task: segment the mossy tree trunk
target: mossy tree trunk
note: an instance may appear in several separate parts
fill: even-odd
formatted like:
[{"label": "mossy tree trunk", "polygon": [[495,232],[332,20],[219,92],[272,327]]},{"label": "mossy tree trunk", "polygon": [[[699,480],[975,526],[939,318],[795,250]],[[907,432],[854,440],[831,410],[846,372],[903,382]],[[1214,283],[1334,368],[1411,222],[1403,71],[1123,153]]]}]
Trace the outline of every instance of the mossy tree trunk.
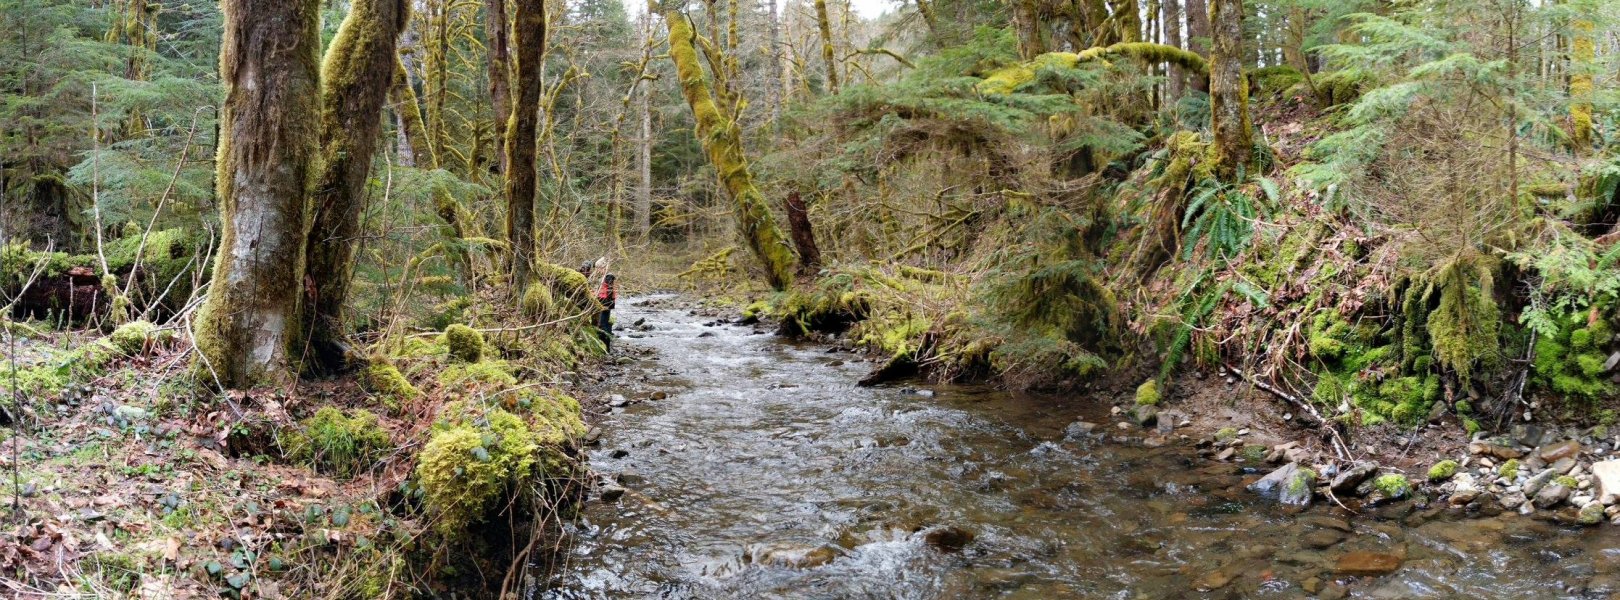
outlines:
[{"label": "mossy tree trunk", "polygon": [[937,38],[940,33],[939,26],[936,13],[930,0],[915,0],[919,14],[920,14],[930,35]]},{"label": "mossy tree trunk", "polygon": [[1231,181],[1237,178],[1239,172],[1250,164],[1253,147],[1252,127],[1248,106],[1248,88],[1243,72],[1243,33],[1242,28],[1243,0],[1212,0],[1210,6],[1212,31],[1209,86],[1215,153],[1215,172],[1223,181]]},{"label": "mossy tree trunk", "polygon": [[413,165],[419,168],[434,169],[438,167],[438,160],[427,137],[427,131],[420,105],[420,101],[403,62],[396,57],[392,85],[389,91],[394,109],[402,122],[407,145],[411,150]]},{"label": "mossy tree trunk", "polygon": [[689,19],[676,10],[666,10],[665,15],[669,31],[670,58],[675,64],[681,89],[694,115],[697,136],[704,148],[724,188],[733,202],[741,232],[750,248],[763,265],[768,283],[775,289],[784,289],[792,283],[795,257],[787,245],[754,181],[742,147],[739,128],[725,117],[716,104],[708,85],[694,45],[695,32]]},{"label": "mossy tree trunk", "polygon": [[1595,46],[1593,38],[1594,24],[1589,15],[1581,14],[1571,22],[1572,30],[1569,88],[1572,142],[1577,154],[1590,153],[1593,142],[1593,108],[1592,104]]},{"label": "mossy tree trunk", "polygon": [[1012,0],[1011,4],[1014,28],[1017,34],[1019,56],[1024,60],[1029,60],[1048,51],[1042,28],[1042,21],[1040,15],[1040,6],[1036,0]]},{"label": "mossy tree trunk", "polygon": [[[1207,55],[1206,49],[1211,37],[1211,27],[1208,9],[1208,0],[1186,0],[1185,7],[1187,26],[1187,43],[1186,48],[1192,52],[1201,55]],[[1191,82],[1192,87],[1198,91],[1209,92],[1209,82],[1207,78],[1195,78]]]},{"label": "mossy tree trunk", "polygon": [[221,3],[225,26],[221,54],[221,81],[226,89],[219,119],[216,188],[221,207],[222,237],[210,290],[196,325],[196,346],[201,356],[200,375],[232,390],[285,380],[293,372],[291,358],[298,343],[298,326],[304,288],[304,240],[309,218],[308,199],[319,149],[319,1],[313,0],[270,2],[226,0]]},{"label": "mossy tree trunk", "polygon": [[838,63],[835,54],[830,20],[825,0],[814,0],[816,14],[823,59],[826,66],[827,82],[828,93],[835,94],[839,93]]},{"label": "mossy tree trunk", "polygon": [[348,351],[342,340],[347,328],[344,312],[352,279],[366,184],[380,131],[383,104],[394,75],[397,39],[407,23],[409,6],[406,0],[355,0],[329,47],[322,68],[321,117],[321,173],[313,195],[314,216],[306,246],[307,274],[313,292],[303,318],[308,351],[304,355],[304,370],[313,373],[330,373],[343,367]]},{"label": "mossy tree trunk", "polygon": [[529,280],[535,248],[534,229],[537,186],[537,112],[542,90],[542,58],[546,35],[545,0],[517,0],[513,37],[516,92],[507,125],[506,143],[508,159],[505,190],[507,199],[506,234],[510,247],[510,283],[513,294],[520,294]]},{"label": "mossy tree trunk", "polygon": [[[1182,17],[1181,0],[1165,0],[1163,4],[1164,16],[1164,29],[1165,43],[1170,46],[1184,48],[1181,23]],[[1173,104],[1182,96],[1187,77],[1183,68],[1176,64],[1169,64],[1166,93],[1169,104]],[[1187,0],[1191,2],[1197,2],[1202,0]]]},{"label": "mossy tree trunk", "polygon": [[506,120],[510,114],[511,96],[509,80],[510,64],[508,45],[508,13],[505,0],[485,0],[485,32],[488,49],[487,66],[492,107],[495,114],[494,145],[499,156],[498,165],[502,174],[507,170],[504,137]]}]

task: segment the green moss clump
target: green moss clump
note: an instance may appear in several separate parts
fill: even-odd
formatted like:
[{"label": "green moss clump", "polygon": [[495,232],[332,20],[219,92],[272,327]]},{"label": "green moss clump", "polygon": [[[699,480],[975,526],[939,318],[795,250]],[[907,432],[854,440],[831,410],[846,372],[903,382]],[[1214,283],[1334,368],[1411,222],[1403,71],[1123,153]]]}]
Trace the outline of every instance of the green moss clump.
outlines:
[{"label": "green moss clump", "polygon": [[507,361],[494,360],[478,362],[450,364],[439,374],[439,381],[441,385],[448,388],[467,385],[480,386],[508,387],[516,385],[517,381],[511,366]]},{"label": "green moss clump", "polygon": [[1295,68],[1283,65],[1274,65],[1253,70],[1248,73],[1249,79],[1255,86],[1261,95],[1272,95],[1286,92],[1304,80],[1304,76]]},{"label": "green moss clump", "polygon": [[1558,328],[1554,334],[1542,336],[1537,341],[1532,365],[1533,381],[1541,388],[1551,390],[1561,395],[1587,401],[1592,401],[1612,392],[1612,386],[1604,376],[1602,367],[1607,358],[1606,348],[1614,337],[1613,330],[1606,320],[1599,319],[1589,323],[1585,312],[1571,312],[1554,318]]},{"label": "green moss clump", "polygon": [[1317,482],[1318,475],[1314,470],[1307,468],[1300,468],[1295,476],[1286,483],[1289,494],[1297,496],[1304,494],[1310,490]]},{"label": "green moss clump", "polygon": [[551,290],[547,285],[540,283],[531,283],[525,291],[521,303],[524,314],[530,317],[543,317],[552,314],[554,303]]},{"label": "green moss clump", "polygon": [[108,341],[118,350],[126,356],[138,356],[145,353],[150,341],[155,341],[157,327],[150,322],[142,321],[133,321],[120,326],[108,336]]},{"label": "green moss clump", "polygon": [[568,476],[572,464],[559,445],[567,437],[561,433],[565,428],[548,422],[538,431],[518,416],[501,409],[493,409],[479,415],[468,415],[448,425],[437,426],[419,458],[415,473],[425,506],[434,517],[436,530],[453,539],[465,534],[467,526],[487,519],[493,511],[505,510],[510,500],[527,501],[523,495],[537,488],[535,484],[543,478]]},{"label": "green moss clump", "polygon": [[1519,459],[1509,459],[1497,468],[1497,474],[1501,477],[1506,479],[1510,482],[1516,478],[1520,470],[1521,465]]},{"label": "green moss clump", "polygon": [[770,304],[765,301],[755,301],[747,305],[742,311],[741,315],[743,319],[758,319],[770,314],[772,310]]},{"label": "green moss clump", "polygon": [[1411,492],[1411,484],[1403,474],[1385,474],[1377,477],[1373,483],[1373,488],[1388,498],[1393,499],[1405,497]]},{"label": "green moss clump", "polygon": [[391,407],[396,407],[401,402],[412,400],[419,396],[419,392],[399,370],[389,363],[374,359],[362,372],[361,380],[366,389],[378,396]]},{"label": "green moss clump", "polygon": [[363,409],[353,409],[346,415],[335,407],[323,407],[314,415],[301,423],[302,429],[284,433],[280,443],[290,458],[307,463],[322,471],[345,477],[358,473],[392,447],[389,436],[378,424],[378,416]]},{"label": "green moss clump", "polygon": [[1138,405],[1157,405],[1161,399],[1160,390],[1159,392],[1157,381],[1153,379],[1148,379],[1138,386],[1135,393],[1135,403]]},{"label": "green moss clump", "polygon": [[466,363],[476,363],[482,358],[484,350],[484,338],[480,332],[464,325],[455,324],[446,328],[444,334],[444,344],[447,348],[451,357]]},{"label": "green moss clump", "polygon": [[1460,465],[1454,460],[1447,459],[1437,463],[1430,468],[1427,474],[1429,480],[1435,482],[1439,482],[1448,480],[1455,475]]},{"label": "green moss clump", "polygon": [[1553,483],[1573,490],[1579,486],[1578,480],[1573,477],[1566,475],[1557,477],[1553,481]]},{"label": "green moss clump", "polygon": [[1220,429],[1215,433],[1214,438],[1217,442],[1225,443],[1235,439],[1238,435],[1236,428],[1226,427]]}]

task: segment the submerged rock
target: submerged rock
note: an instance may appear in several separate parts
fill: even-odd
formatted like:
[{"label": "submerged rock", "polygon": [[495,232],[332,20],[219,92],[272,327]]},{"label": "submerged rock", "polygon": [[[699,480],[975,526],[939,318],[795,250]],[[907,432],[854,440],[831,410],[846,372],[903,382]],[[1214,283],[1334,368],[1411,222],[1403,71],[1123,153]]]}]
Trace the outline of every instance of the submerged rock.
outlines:
[{"label": "submerged rock", "polygon": [[1313,491],[1316,481],[1316,474],[1309,469],[1301,467],[1298,463],[1288,463],[1250,485],[1249,489],[1263,497],[1286,505],[1303,506],[1310,506],[1313,499]]},{"label": "submerged rock", "polygon": [[1348,553],[1340,557],[1336,563],[1335,574],[1353,576],[1381,576],[1398,570],[1403,562],[1403,557],[1394,554],[1358,551]]},{"label": "submerged rock", "polygon": [[841,554],[841,550],[834,546],[825,544],[815,546],[786,543],[770,543],[750,546],[748,553],[749,562],[760,565],[789,568],[812,568],[830,563]]},{"label": "submerged rock", "polygon": [[960,551],[976,537],[974,533],[966,529],[952,525],[947,525],[934,528],[926,531],[923,535],[923,541],[930,546],[943,552],[952,553]]}]

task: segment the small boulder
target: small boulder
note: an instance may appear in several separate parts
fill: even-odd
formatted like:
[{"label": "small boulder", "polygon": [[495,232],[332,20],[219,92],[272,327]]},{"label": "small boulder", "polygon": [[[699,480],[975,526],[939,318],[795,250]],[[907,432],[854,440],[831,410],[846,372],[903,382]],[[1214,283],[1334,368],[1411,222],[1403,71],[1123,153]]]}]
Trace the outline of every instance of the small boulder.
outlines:
[{"label": "small boulder", "polygon": [[1525,504],[1528,500],[1525,494],[1521,491],[1516,491],[1503,494],[1499,497],[1499,501],[1503,508],[1510,510],[1515,510]]},{"label": "small boulder", "polygon": [[969,530],[952,525],[948,525],[930,529],[923,534],[923,540],[927,545],[943,552],[950,553],[958,552],[975,539],[975,534]]},{"label": "small boulder", "polygon": [[1133,419],[1138,426],[1145,428],[1154,426],[1158,421],[1159,416],[1157,406],[1149,404],[1139,404],[1133,408]]},{"label": "small boulder", "polygon": [[1331,480],[1330,487],[1334,494],[1349,495],[1355,493],[1357,487],[1377,472],[1378,467],[1375,463],[1363,461],[1354,463],[1344,468]]},{"label": "small boulder", "polygon": [[1560,504],[1568,498],[1571,492],[1570,488],[1555,482],[1541,488],[1536,494],[1532,502],[1535,507],[1543,509],[1551,508]]},{"label": "small boulder", "polygon": [[1582,506],[1577,517],[1577,523],[1584,526],[1591,526],[1599,524],[1605,520],[1605,514],[1604,507],[1600,502],[1592,501]]},{"label": "small boulder", "polygon": [[602,487],[599,492],[600,499],[605,502],[616,502],[627,492],[626,488],[615,485],[608,485]]},{"label": "small boulder", "polygon": [[1310,506],[1313,499],[1313,489],[1316,483],[1316,473],[1310,469],[1301,467],[1298,463],[1288,463],[1250,485],[1249,489],[1263,497],[1283,504],[1297,506]]},{"label": "small boulder", "polygon": [[1476,455],[1487,456],[1500,459],[1514,459],[1522,457],[1524,453],[1508,445],[1484,441],[1471,443],[1468,448],[1470,454]]},{"label": "small boulder", "polygon": [[1534,496],[1544,487],[1560,474],[1549,470],[1544,470],[1530,477],[1522,487],[1523,492],[1528,496]]},{"label": "small boulder", "polygon": [[1452,479],[1450,484],[1452,488],[1449,503],[1454,506],[1461,506],[1466,505],[1483,493],[1472,473],[1462,472],[1455,475]]},{"label": "small boulder", "polygon": [[1577,441],[1571,440],[1551,444],[1541,447],[1537,452],[1537,456],[1547,463],[1555,463],[1566,458],[1573,458],[1579,454],[1582,449],[1581,445]]},{"label": "small boulder", "polygon": [[803,569],[821,566],[834,561],[842,552],[837,548],[826,544],[816,546],[780,543],[754,545],[748,549],[748,557],[751,563],[768,566]]},{"label": "small boulder", "polygon": [[1591,468],[1597,494],[1600,499],[1608,498],[1613,505],[1615,498],[1620,498],[1620,459],[1612,459],[1594,463]]}]

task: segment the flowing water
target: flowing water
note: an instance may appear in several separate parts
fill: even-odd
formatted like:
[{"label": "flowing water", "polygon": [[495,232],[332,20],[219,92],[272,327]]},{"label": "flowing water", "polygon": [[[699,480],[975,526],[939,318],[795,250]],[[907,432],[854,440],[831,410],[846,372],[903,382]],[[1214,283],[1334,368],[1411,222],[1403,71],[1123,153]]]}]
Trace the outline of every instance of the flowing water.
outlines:
[{"label": "flowing water", "polygon": [[[649,332],[621,327],[620,344],[656,350],[633,364],[617,391],[632,399],[668,394],[616,410],[600,422],[605,434],[589,455],[593,469],[622,478],[630,492],[616,502],[589,501],[573,526],[541,598],[1306,598],[1308,589],[1373,598],[1601,598],[1620,590],[1620,535],[1611,527],[1575,529],[1513,514],[1483,517],[1403,505],[1346,520],[1342,509],[1319,506],[1301,514],[1267,504],[1242,488],[1261,472],[1201,459],[1189,444],[1152,448],[1124,439],[1065,439],[1064,426],[1078,419],[1105,420],[1088,398],[1020,395],[976,387],[931,387],[932,395],[899,387],[860,388],[853,385],[871,366],[854,356],[785,340],[750,326],[705,323],[667,296],[621,301],[620,324],[645,319]],[[1402,557],[1394,575],[1354,578],[1335,575],[1337,560],[1359,550]]]}]

